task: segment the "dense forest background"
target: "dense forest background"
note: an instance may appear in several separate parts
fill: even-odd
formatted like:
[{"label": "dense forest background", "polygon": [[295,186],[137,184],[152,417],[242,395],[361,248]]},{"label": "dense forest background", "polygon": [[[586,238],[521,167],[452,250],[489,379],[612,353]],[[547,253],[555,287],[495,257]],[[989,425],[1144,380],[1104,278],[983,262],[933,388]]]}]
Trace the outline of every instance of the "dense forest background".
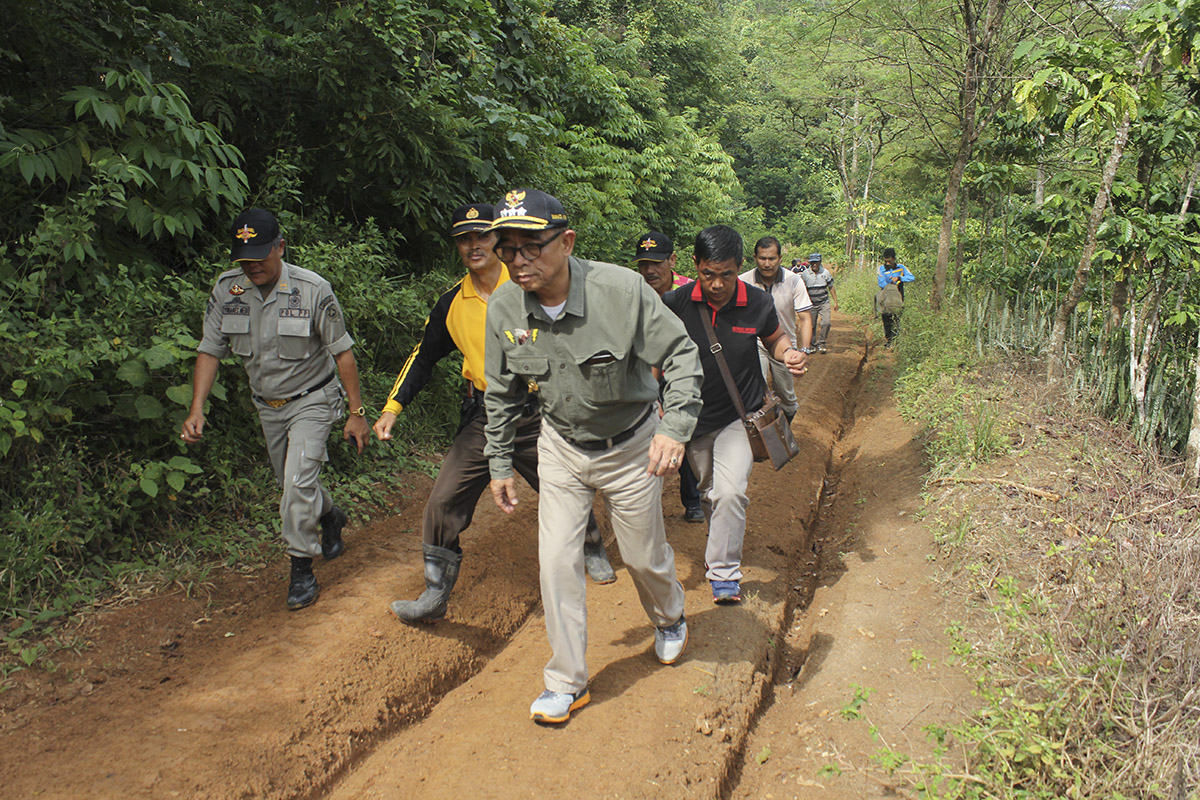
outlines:
[{"label": "dense forest background", "polygon": [[[278,212],[294,261],[331,279],[351,324],[372,420],[436,297],[460,271],[444,231],[458,203],[497,200],[510,185],[537,185],[562,198],[579,233],[579,253],[627,264],[637,234],[652,227],[675,236],[685,265],[692,235],[705,224],[730,222],[750,240],[772,232],[790,257],[821,250],[836,269],[873,268],[880,248],[890,245],[929,288],[932,310],[968,316],[979,347],[1044,358],[1048,380],[1069,382],[1163,453],[1185,456],[1194,423],[1200,300],[1196,206],[1200,4],[983,0],[878,2],[483,0],[241,3],[224,0],[53,0],[8,5],[0,52],[0,616],[47,622],[128,576],[201,571],[215,556],[237,564],[275,537],[274,488],[240,367],[226,364],[214,392],[204,445],[189,451],[178,441],[205,295],[227,265],[227,226],[241,208],[255,204]],[[457,369],[444,363],[443,375],[401,419],[400,441],[360,459],[333,451],[334,492],[358,507],[384,504],[389,481],[454,430]],[[1192,433],[1188,472],[1197,475],[1200,434]]]}]

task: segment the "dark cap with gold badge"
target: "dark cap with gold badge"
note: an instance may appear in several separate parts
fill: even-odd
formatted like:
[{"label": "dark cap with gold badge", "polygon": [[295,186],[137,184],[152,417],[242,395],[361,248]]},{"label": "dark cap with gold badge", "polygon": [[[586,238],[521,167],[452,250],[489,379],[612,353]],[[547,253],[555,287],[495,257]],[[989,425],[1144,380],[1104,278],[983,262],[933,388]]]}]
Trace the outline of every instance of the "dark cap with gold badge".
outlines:
[{"label": "dark cap with gold badge", "polygon": [[257,261],[266,258],[270,252],[275,241],[280,235],[280,227],[274,215],[264,209],[252,208],[242,212],[234,221],[231,227],[232,244],[231,251],[231,261]]},{"label": "dark cap with gold badge", "polygon": [[567,226],[567,217],[564,207],[556,198],[540,190],[523,188],[509,191],[503,200],[495,206],[495,218],[491,225],[491,229],[510,228],[533,231],[537,231]]},{"label": "dark cap with gold badge", "polygon": [[451,234],[455,237],[469,232],[485,232],[490,229],[494,216],[494,206],[489,203],[471,203],[462,205],[455,209],[452,216]]},{"label": "dark cap with gold badge", "polygon": [[674,252],[672,239],[665,234],[655,231],[651,231],[639,238],[634,259],[635,262],[648,261],[662,261],[668,259]]}]

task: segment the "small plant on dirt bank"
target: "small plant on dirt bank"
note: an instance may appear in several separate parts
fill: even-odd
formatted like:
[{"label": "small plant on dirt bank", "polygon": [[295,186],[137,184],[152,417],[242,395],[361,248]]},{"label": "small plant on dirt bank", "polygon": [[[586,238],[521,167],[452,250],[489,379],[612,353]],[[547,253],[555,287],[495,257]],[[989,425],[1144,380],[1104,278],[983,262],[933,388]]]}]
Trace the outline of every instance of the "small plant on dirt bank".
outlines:
[{"label": "small plant on dirt bank", "polygon": [[871,694],[875,691],[873,688],[864,687],[858,684],[850,684],[853,691],[853,696],[849,702],[840,709],[839,713],[845,720],[853,720],[862,719],[864,715],[863,708],[867,703]]}]

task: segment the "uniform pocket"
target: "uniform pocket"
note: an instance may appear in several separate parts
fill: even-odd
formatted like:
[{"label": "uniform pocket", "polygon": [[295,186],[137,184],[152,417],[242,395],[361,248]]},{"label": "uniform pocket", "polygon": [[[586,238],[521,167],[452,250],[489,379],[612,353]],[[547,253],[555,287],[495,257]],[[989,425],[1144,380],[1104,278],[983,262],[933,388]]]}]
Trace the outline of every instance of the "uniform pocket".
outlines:
[{"label": "uniform pocket", "polygon": [[311,460],[323,462],[328,462],[327,447],[327,442],[319,439],[309,439],[307,438],[303,440],[303,448],[302,457]]},{"label": "uniform pocket", "polygon": [[589,356],[581,362],[580,366],[582,375],[589,385],[593,401],[598,404],[621,402],[627,401],[628,375],[628,364],[619,356],[607,351],[600,351]]},{"label": "uniform pocket", "polygon": [[234,354],[245,357],[250,356],[252,352],[250,329],[250,317],[244,314],[223,313],[220,331],[228,337],[230,344],[230,349]]},{"label": "uniform pocket", "polygon": [[508,369],[514,374],[527,378],[543,378],[549,373],[549,358],[542,356],[520,355],[510,355],[507,359]]},{"label": "uniform pocket", "polygon": [[304,359],[310,355],[311,345],[311,327],[310,320],[306,318],[279,318],[278,323],[278,349],[280,358],[292,360]]}]

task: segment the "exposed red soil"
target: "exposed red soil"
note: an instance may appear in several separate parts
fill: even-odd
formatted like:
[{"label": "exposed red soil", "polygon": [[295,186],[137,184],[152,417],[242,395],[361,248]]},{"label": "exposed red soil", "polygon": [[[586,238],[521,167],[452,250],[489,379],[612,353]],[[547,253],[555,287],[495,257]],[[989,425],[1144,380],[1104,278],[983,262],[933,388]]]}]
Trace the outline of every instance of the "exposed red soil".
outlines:
[{"label": "exposed red soil", "polygon": [[[863,330],[838,319],[828,355],[818,356],[798,386],[803,408],[794,425],[802,456],[777,473],[760,463],[752,476],[742,606],[715,607],[703,572],[705,526],[684,523],[674,478],[664,489],[668,531],[686,593],[691,642],[680,664],[664,668],[653,657],[652,631],[609,537],[618,583],[588,588],[592,702],[561,728],[540,727],[527,720],[528,703],[542,690],[541,669],[549,654],[538,602],[535,494],[522,485],[524,504],[508,518],[485,496],[464,541],[464,567],[446,621],[434,627],[406,627],[387,614],[389,600],[415,596],[423,586],[418,530],[428,478],[417,477],[393,516],[348,532],[346,556],[315,568],[323,590],[317,605],[293,614],[285,611],[286,563],[247,576],[224,573],[199,597],[171,591],[124,607],[91,613],[79,632],[88,644],[51,674],[26,672],[0,698],[0,781],[6,797],[558,797],[792,797],[825,782],[845,796],[869,796],[877,786],[818,779],[826,762],[849,763],[847,747],[869,754],[879,747],[835,713],[850,697],[850,682],[874,688],[867,712],[888,739],[913,740],[926,720],[953,711],[964,689],[940,669],[938,596],[928,582],[927,536],[913,520],[922,469],[912,433],[890,407],[890,375],[875,371],[891,357],[872,352]],[[921,650],[930,664],[910,666],[913,650]]]}]

